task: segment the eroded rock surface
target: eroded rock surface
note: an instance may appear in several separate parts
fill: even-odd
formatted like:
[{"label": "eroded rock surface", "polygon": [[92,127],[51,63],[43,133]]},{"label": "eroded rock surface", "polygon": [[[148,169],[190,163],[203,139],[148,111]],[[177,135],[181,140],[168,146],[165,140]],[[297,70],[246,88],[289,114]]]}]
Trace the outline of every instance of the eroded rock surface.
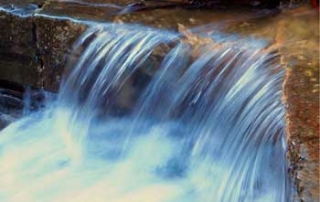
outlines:
[{"label": "eroded rock surface", "polygon": [[302,8],[288,12],[286,15],[290,16],[289,20],[282,18],[279,23],[278,41],[281,45],[280,49],[282,53],[282,58],[284,63],[287,67],[287,77],[285,85],[285,98],[287,105],[287,128],[290,147],[289,157],[293,163],[292,164],[293,175],[297,180],[298,189],[301,199],[306,202],[319,201],[319,143],[319,45],[319,26],[318,17],[319,13]]}]

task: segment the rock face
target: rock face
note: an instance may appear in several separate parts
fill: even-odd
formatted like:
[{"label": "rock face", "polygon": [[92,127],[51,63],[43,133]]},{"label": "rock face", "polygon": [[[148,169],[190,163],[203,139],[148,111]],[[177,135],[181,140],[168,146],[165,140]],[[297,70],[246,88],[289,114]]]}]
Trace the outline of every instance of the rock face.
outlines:
[{"label": "rock face", "polygon": [[40,64],[37,58],[37,50],[35,38],[34,33],[34,26],[33,21],[29,13],[25,13],[25,14],[21,16],[17,15],[13,15],[1,10],[0,15],[0,79],[15,81],[15,82],[28,84],[33,85],[38,85],[39,77],[38,69],[40,68]]},{"label": "rock face", "polygon": [[25,3],[10,4],[0,1],[0,6],[3,6],[0,10],[0,61],[0,80],[7,80],[30,85],[52,91],[57,91],[63,69],[65,65],[65,56],[69,53],[73,43],[86,27],[86,25],[78,23],[65,19],[55,18],[47,16],[45,17],[41,15],[42,7],[47,4],[43,1],[29,1],[30,4]]},{"label": "rock face", "polygon": [[315,201],[319,201],[319,106],[319,23],[316,19],[319,13],[315,12],[311,12],[301,8],[287,13],[290,17],[290,21],[279,20],[278,42],[284,45],[280,49],[282,52],[282,59],[287,67],[287,75],[284,94],[287,105],[287,127],[290,150],[289,157],[292,161],[293,177],[297,179],[298,190],[301,198],[304,202]]},{"label": "rock face", "polygon": [[[291,173],[297,184],[300,200],[306,202],[319,201],[319,64],[319,13],[307,5],[291,10],[284,10],[280,13],[262,11],[258,13],[250,11],[189,10],[183,9],[162,9],[117,15],[130,0],[85,0],[69,1],[47,0],[13,0],[9,2],[5,0],[0,0],[0,87],[2,81],[10,81],[22,84],[27,84],[50,91],[56,92],[61,81],[61,76],[66,65],[66,58],[69,54],[76,39],[85,31],[86,27],[94,23],[138,23],[169,30],[182,31],[188,28],[196,27],[201,32],[216,30],[231,34],[264,39],[271,44],[278,45],[281,56],[282,62],[287,68],[287,74],[284,86],[284,102],[287,107],[287,131],[290,148],[288,155],[291,165]],[[0,113],[0,125],[6,125],[13,119]],[[214,24],[209,28],[201,25]],[[292,1],[285,1],[292,6]]]},{"label": "rock face", "polygon": [[42,67],[40,74],[41,74],[41,86],[48,90],[53,91],[57,91],[58,88],[61,81],[61,77],[66,63],[67,56],[70,52],[73,46],[72,45],[78,37],[78,36],[82,34],[86,27],[81,24],[66,20],[53,19],[42,17],[36,17],[35,21],[37,32],[37,46]]}]

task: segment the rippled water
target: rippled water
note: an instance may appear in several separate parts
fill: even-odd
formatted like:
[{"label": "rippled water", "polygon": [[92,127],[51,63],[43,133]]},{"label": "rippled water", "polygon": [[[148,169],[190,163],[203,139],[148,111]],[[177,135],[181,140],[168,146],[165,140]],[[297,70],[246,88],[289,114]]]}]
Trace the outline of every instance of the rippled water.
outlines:
[{"label": "rippled water", "polygon": [[[284,109],[281,102],[281,88],[284,71],[279,64],[276,52],[272,49],[253,39],[238,39],[211,35],[218,43],[212,41],[201,45],[186,42],[180,34],[161,31],[145,27],[122,25],[105,25],[107,26],[90,28],[77,42],[57,100],[47,105],[45,109],[29,115],[14,123],[0,132],[0,200],[6,202],[190,202],[290,202],[291,188],[287,170],[285,133],[284,129]],[[158,68],[153,65],[162,58]],[[147,73],[155,70],[154,77]]]}]

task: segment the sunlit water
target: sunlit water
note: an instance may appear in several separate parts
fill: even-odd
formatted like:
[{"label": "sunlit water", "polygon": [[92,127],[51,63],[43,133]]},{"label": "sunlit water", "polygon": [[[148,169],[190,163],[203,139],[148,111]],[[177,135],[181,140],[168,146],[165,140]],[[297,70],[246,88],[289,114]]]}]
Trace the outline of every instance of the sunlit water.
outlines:
[{"label": "sunlit water", "polygon": [[[180,40],[181,35],[148,28],[124,25],[106,25],[105,27],[91,28],[75,43],[73,60],[70,64],[71,70],[67,71],[58,98],[41,111],[31,114],[12,124],[0,132],[0,201],[7,202],[285,202],[290,201],[290,184],[287,172],[286,151],[284,128],[284,109],[281,102],[281,90],[283,71],[277,60],[277,55],[255,39],[234,39],[230,42],[222,37],[211,36],[220,44],[211,43],[196,47]],[[134,86],[134,74],[147,68],[154,68],[148,60],[161,46],[168,50],[164,55],[160,66],[150,81],[135,91],[136,98],[129,101],[133,104],[124,113],[117,113],[121,107],[118,103],[128,85]]]}]

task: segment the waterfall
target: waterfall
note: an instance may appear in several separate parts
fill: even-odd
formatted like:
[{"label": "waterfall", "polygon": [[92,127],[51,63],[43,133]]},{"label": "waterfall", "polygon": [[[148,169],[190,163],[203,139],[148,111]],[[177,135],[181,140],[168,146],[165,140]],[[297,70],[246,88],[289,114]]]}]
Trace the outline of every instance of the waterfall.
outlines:
[{"label": "waterfall", "polygon": [[284,70],[281,66],[275,49],[256,39],[244,39],[214,34],[204,36],[180,34],[141,26],[108,24],[89,28],[75,44],[73,53],[70,57],[57,99],[47,104],[45,108],[32,113],[13,123],[0,132],[0,201],[7,202],[204,202],[289,202],[292,194],[286,157],[286,142],[284,120],[284,108],[281,101]]}]

